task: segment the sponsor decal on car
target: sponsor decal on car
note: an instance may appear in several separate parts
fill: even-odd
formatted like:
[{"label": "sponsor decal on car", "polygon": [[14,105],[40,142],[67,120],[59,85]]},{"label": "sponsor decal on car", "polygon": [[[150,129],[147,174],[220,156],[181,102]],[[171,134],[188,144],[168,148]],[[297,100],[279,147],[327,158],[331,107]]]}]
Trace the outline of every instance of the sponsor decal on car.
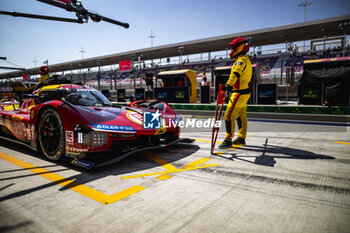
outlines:
[{"label": "sponsor decal on car", "polygon": [[94,163],[82,160],[76,158],[70,162],[73,164],[87,169],[88,169],[92,168],[94,165]]},{"label": "sponsor decal on car", "polygon": [[73,143],[74,141],[74,135],[73,131],[69,131],[67,130],[65,134],[67,144],[68,143]]},{"label": "sponsor decal on car", "polygon": [[73,152],[82,153],[87,152],[90,150],[87,148],[81,148],[71,147],[67,146],[66,148],[67,152]]},{"label": "sponsor decal on car", "polygon": [[97,130],[111,131],[126,132],[136,132],[136,131],[133,127],[129,126],[122,126],[112,125],[96,124],[90,124]]}]

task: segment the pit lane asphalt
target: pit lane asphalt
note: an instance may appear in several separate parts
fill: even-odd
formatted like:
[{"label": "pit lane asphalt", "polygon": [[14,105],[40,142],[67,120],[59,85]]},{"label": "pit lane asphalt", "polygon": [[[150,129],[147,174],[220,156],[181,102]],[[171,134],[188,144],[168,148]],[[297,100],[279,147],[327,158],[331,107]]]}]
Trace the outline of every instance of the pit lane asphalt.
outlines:
[{"label": "pit lane asphalt", "polygon": [[[349,126],[344,125],[313,124],[306,122],[295,123],[250,120],[249,124],[247,146],[228,150],[215,150],[217,155],[210,155],[211,129],[183,129],[182,137],[197,139],[193,144],[180,143],[163,149],[149,151],[133,155],[113,165],[88,172],[63,162],[58,164],[46,161],[35,152],[23,146],[0,140],[0,232],[249,232],[348,232],[350,228],[350,138]],[[262,154],[266,137],[269,141],[263,158]],[[223,126],[217,142],[222,142],[224,135]]]}]

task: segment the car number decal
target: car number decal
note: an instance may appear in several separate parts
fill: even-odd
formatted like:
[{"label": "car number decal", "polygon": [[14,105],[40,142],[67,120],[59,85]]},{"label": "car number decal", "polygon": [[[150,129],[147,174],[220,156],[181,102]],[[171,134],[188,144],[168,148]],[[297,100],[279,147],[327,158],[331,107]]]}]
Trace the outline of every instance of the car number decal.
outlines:
[{"label": "car number decal", "polygon": [[67,130],[65,134],[66,138],[66,142],[69,143],[73,143],[74,141],[74,135],[73,131],[69,131]]},{"label": "car number decal", "polygon": [[128,111],[126,115],[128,119],[135,123],[140,124],[138,125],[143,125],[143,115],[140,114],[136,112],[132,112]]}]

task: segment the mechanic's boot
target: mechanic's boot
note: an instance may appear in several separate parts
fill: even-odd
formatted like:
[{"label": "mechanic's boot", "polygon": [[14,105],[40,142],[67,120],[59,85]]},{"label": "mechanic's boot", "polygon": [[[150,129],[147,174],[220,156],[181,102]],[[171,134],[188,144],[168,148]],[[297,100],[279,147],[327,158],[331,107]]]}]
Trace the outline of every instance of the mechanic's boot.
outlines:
[{"label": "mechanic's boot", "polygon": [[225,139],[222,144],[221,144],[217,147],[220,149],[224,149],[228,148],[232,146],[232,142],[231,139],[225,138]]},{"label": "mechanic's boot", "polygon": [[233,142],[232,144],[237,146],[242,145],[246,145],[245,140],[244,138],[237,137]]}]

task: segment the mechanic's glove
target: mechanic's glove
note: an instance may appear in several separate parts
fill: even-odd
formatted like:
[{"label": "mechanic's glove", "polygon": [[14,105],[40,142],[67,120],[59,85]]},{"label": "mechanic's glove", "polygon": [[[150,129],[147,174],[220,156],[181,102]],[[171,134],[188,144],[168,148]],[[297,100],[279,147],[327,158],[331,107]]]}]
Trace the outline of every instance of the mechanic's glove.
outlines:
[{"label": "mechanic's glove", "polygon": [[222,86],[222,90],[225,91],[232,92],[233,88],[233,87],[227,84]]},{"label": "mechanic's glove", "polygon": [[233,87],[227,84],[226,87],[226,91],[230,93],[234,92],[233,91]]},{"label": "mechanic's glove", "polygon": [[231,93],[227,91],[225,93],[225,103],[228,103],[231,95]]}]

